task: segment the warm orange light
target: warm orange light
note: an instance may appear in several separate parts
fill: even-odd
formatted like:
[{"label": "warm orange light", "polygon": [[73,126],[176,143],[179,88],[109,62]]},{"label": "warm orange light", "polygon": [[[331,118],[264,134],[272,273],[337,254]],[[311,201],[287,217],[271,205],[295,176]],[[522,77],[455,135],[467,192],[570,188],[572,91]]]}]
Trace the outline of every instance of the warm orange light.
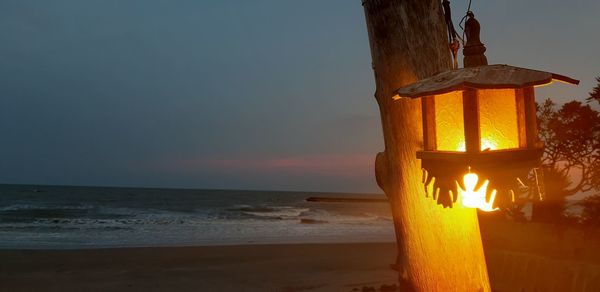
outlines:
[{"label": "warm orange light", "polygon": [[[482,138],[481,141],[481,147],[482,151],[498,150],[496,149],[498,149],[497,145],[498,143],[490,139],[486,138]],[[464,140],[460,141],[458,147],[454,150],[460,152],[465,152],[466,150],[466,146]]]},{"label": "warm orange light", "polygon": [[458,192],[462,202],[463,206],[473,208],[478,208],[483,211],[489,212],[494,211],[499,209],[492,207],[497,191],[493,190],[489,201],[490,202],[486,201],[486,194],[489,181],[490,180],[486,180],[481,187],[477,190],[475,190],[477,183],[479,179],[476,173],[468,173],[462,178],[466,189],[462,189],[456,181]]},{"label": "warm orange light", "polygon": [[435,122],[437,151],[466,151],[460,149],[461,142],[464,148],[465,139],[463,109],[463,97],[461,91],[454,91],[452,92],[435,96]]},{"label": "warm orange light", "polygon": [[[514,89],[483,89],[477,90],[478,102],[478,116],[480,127],[480,145],[481,151],[492,150],[499,150],[519,148],[519,127],[517,113],[517,106]],[[465,140],[463,108],[463,93],[460,91],[455,91],[435,96],[435,123],[437,151],[452,151],[465,152]]]},{"label": "warm orange light", "polygon": [[482,151],[491,150],[496,150],[499,148],[497,144],[499,144],[498,143],[491,139],[486,138],[482,138],[481,141],[481,149]]},{"label": "warm orange light", "polygon": [[512,89],[486,89],[477,91],[479,99],[479,113],[481,144],[481,150],[484,151],[487,149],[492,150],[510,149],[519,148],[519,135],[517,113],[517,108],[515,96],[515,91]]}]

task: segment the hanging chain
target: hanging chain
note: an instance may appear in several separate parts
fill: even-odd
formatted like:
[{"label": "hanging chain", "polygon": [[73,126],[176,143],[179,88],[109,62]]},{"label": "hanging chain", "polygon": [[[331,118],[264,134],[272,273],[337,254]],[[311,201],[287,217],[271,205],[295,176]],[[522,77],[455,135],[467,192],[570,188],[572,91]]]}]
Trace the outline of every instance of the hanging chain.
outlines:
[{"label": "hanging chain", "polygon": [[451,14],[450,0],[443,0],[442,3],[446,26],[447,24],[448,38],[449,48],[452,54],[453,60],[453,68],[456,69],[458,68],[458,51],[460,48],[460,43],[459,38],[462,42],[462,39],[458,35],[454,27]]},{"label": "hanging chain", "polygon": [[[465,29],[463,26],[464,21],[465,21],[470,14],[472,15],[473,14],[471,10],[471,8],[472,0],[469,0],[469,2],[466,13],[465,14],[459,23],[459,27],[461,28],[462,32],[462,41],[465,37]],[[464,41],[463,41],[463,45],[464,45]]]}]

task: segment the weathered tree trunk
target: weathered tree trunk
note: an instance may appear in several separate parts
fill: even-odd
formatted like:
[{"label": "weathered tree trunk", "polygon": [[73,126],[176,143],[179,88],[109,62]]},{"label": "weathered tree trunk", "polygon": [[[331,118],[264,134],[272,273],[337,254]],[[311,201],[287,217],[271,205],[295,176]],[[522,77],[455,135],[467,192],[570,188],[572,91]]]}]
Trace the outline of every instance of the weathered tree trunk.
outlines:
[{"label": "weathered tree trunk", "polygon": [[416,158],[416,151],[422,147],[421,105],[419,100],[392,100],[393,90],[451,67],[450,55],[445,37],[445,28],[439,0],[363,0],[369,36],[376,82],[375,96],[379,104],[386,150],[376,156],[376,175],[378,183],[391,201],[399,252],[398,263],[400,269],[399,280],[405,291],[490,291],[490,287],[480,234],[476,211],[458,206],[445,209],[430,198],[426,198],[422,184],[420,163]]}]

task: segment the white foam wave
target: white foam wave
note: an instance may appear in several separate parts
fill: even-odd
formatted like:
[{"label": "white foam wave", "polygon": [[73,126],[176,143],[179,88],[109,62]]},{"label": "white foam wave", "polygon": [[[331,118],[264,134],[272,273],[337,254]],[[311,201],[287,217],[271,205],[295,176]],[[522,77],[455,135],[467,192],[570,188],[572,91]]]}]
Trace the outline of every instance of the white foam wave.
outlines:
[{"label": "white foam wave", "polygon": [[348,225],[363,225],[378,224],[381,222],[387,222],[392,220],[391,217],[380,216],[372,213],[345,214],[341,214],[320,209],[312,209],[308,212],[306,212],[301,215],[302,219],[306,219],[321,222],[325,222],[337,224]]},{"label": "white foam wave", "polygon": [[263,218],[276,219],[292,219],[297,218],[303,213],[309,211],[309,208],[298,208],[286,206],[282,206],[278,207],[269,207],[269,210],[263,211],[246,211],[242,213],[244,214]]},{"label": "white foam wave", "polygon": [[33,210],[75,210],[73,209],[80,210],[92,209],[96,206],[88,205],[72,205],[56,206],[46,205],[24,204],[14,204],[9,206],[0,207],[0,211],[10,211]]}]

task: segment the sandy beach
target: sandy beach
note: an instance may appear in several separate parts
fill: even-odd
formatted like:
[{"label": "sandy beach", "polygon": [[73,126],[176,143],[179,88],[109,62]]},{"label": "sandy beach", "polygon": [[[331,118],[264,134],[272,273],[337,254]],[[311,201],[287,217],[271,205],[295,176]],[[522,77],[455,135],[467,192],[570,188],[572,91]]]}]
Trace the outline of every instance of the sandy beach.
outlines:
[{"label": "sandy beach", "polygon": [[308,244],[172,247],[129,248],[75,250],[0,250],[0,291],[350,291],[368,286],[379,288],[382,284],[389,285],[396,283],[396,273],[388,266],[396,260],[395,243],[365,243],[361,244]]}]

